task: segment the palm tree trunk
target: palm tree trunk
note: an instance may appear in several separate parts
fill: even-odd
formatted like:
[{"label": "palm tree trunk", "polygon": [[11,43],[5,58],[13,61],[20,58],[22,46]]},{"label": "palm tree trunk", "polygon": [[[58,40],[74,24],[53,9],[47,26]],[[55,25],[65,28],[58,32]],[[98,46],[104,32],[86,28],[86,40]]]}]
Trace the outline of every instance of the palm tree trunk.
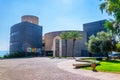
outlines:
[{"label": "palm tree trunk", "polygon": [[73,59],[75,56],[75,43],[76,39],[73,39],[73,44],[72,55]]},{"label": "palm tree trunk", "polygon": [[66,49],[65,53],[65,57],[67,57],[67,39],[65,39],[65,45]]}]

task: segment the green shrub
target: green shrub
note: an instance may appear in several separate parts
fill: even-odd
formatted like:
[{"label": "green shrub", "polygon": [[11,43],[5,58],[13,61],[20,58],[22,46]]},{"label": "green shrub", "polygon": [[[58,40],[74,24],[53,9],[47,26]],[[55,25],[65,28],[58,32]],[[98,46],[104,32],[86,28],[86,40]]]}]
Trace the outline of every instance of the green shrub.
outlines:
[{"label": "green shrub", "polygon": [[120,52],[120,43],[116,44],[116,51],[119,52]]},{"label": "green shrub", "polygon": [[4,58],[16,58],[25,57],[25,53],[23,52],[15,52],[17,53],[12,53],[4,55]]}]

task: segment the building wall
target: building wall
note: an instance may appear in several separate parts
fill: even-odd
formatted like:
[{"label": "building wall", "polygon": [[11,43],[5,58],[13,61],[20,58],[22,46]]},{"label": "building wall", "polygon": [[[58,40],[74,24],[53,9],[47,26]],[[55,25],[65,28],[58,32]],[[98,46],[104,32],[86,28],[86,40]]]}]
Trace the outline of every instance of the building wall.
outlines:
[{"label": "building wall", "polygon": [[[46,33],[44,37],[45,45],[45,51],[52,51],[53,43],[53,39],[57,36],[61,36],[59,35],[63,32],[72,32],[70,31],[58,31],[54,32]],[[86,43],[86,33],[82,31],[77,31],[83,35],[83,38],[80,40],[76,40],[76,44],[75,48],[76,49],[75,52],[76,50],[75,54],[76,52],[75,56],[81,56],[81,50],[86,50],[85,41]],[[68,56],[72,56],[72,40],[68,40]],[[65,56],[65,49],[66,51],[65,46],[65,42],[66,41],[62,40],[62,56]]]},{"label": "building wall", "polygon": [[[86,34],[87,38],[87,42],[88,41],[90,36],[92,35],[96,35],[98,32],[102,31],[106,31],[105,27],[104,29],[104,24],[106,20],[99,20],[101,21],[97,21],[83,24],[83,30],[86,32],[87,36]],[[84,50],[82,56],[98,56],[102,56],[101,52],[100,54],[92,54],[90,53],[86,50],[85,52]],[[88,55],[86,55],[86,54],[87,54]]]},{"label": "building wall", "polygon": [[83,29],[87,34],[87,40],[89,40],[89,37],[92,35],[96,35],[98,31],[99,32],[102,31],[106,31],[106,29],[104,27],[105,20],[99,20],[101,21],[97,21],[83,24]]},{"label": "building wall", "polygon": [[39,26],[35,24],[33,24],[29,22],[20,22],[22,23],[17,23],[19,24],[14,25],[11,27],[10,36],[10,53],[15,52],[27,51],[26,50],[27,47],[36,48],[42,48],[42,26]]}]

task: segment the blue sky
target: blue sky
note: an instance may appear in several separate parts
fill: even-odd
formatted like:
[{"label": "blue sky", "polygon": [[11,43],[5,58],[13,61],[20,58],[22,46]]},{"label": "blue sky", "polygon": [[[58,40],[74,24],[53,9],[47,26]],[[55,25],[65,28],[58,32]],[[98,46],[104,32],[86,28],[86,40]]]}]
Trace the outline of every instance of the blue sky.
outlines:
[{"label": "blue sky", "polygon": [[39,17],[39,25],[42,25],[43,27],[43,34],[48,32],[64,30],[82,30],[83,28],[82,24],[83,25],[85,23],[96,21],[104,19],[108,19],[110,18],[106,13],[102,14],[100,10],[99,11],[99,6],[101,2],[98,0],[0,0],[0,50],[9,50],[9,46],[10,30],[11,26],[17,23],[21,22],[21,16],[26,15],[34,15]]}]

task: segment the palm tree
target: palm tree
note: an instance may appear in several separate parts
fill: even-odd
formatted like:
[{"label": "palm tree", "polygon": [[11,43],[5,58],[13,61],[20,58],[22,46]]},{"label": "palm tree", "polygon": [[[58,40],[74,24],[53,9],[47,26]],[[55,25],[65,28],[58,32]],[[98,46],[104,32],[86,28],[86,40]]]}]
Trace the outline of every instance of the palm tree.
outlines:
[{"label": "palm tree", "polygon": [[82,34],[81,34],[77,31],[72,31],[71,33],[70,31],[68,38],[73,40],[73,43],[72,54],[73,59],[75,55],[75,43],[77,39],[81,39],[82,38]]},{"label": "palm tree", "polygon": [[65,57],[67,57],[67,42],[68,36],[68,32],[62,32],[60,35],[61,38],[65,40],[65,49],[66,47],[65,53]]}]

